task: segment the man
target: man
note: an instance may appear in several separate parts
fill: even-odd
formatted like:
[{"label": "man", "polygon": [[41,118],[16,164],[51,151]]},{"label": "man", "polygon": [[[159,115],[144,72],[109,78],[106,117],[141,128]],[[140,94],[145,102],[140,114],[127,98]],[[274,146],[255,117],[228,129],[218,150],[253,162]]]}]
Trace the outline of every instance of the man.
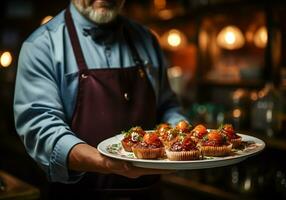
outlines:
[{"label": "man", "polygon": [[179,112],[179,107],[174,95],[170,89],[166,75],[166,69],[158,43],[148,30],[118,14],[124,4],[124,0],[72,0],[70,6],[45,25],[36,30],[23,44],[20,54],[19,59],[14,102],[15,122],[17,130],[30,156],[43,168],[51,182],[61,182],[52,184],[51,189],[51,194],[74,197],[79,194],[95,194],[102,198],[129,197],[135,198],[147,196],[147,198],[155,196],[149,192],[158,180],[158,174],[167,173],[163,170],[147,169],[134,167],[130,163],[108,158],[100,154],[96,148],[99,142],[134,126],[140,126],[145,129],[151,129],[161,122],[176,123],[184,118]]}]

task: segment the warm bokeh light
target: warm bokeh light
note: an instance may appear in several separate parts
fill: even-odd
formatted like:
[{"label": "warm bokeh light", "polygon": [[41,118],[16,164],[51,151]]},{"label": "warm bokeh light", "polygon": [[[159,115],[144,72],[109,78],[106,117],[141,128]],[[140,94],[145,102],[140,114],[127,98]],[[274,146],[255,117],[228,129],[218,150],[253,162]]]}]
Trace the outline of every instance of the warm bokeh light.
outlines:
[{"label": "warm bokeh light", "polygon": [[252,43],[254,35],[253,31],[252,30],[248,30],[245,34],[245,39],[246,37],[247,42]]},{"label": "warm bokeh light", "polygon": [[0,63],[2,67],[9,67],[11,65],[12,61],[13,60],[12,55],[11,53],[7,51],[8,52],[4,52],[1,56],[0,59]]},{"label": "warm bokeh light", "polygon": [[235,90],[232,97],[234,101],[239,101],[242,97],[243,99],[243,97],[245,94],[245,90],[241,89],[236,89],[238,90]]},{"label": "warm bokeh light", "polygon": [[183,70],[181,66],[172,66],[174,67],[169,67],[167,72],[170,83],[171,89],[177,94],[181,94],[183,90]]},{"label": "warm bokeh light", "polygon": [[167,41],[168,39],[168,43],[170,46],[177,47],[181,44],[181,37],[179,33],[180,32],[175,31],[171,31],[169,34]]},{"label": "warm bokeh light", "polygon": [[265,48],[266,44],[267,44],[268,36],[267,30],[265,26],[260,27],[255,33],[254,38],[254,43],[257,47],[261,48]]},{"label": "warm bokeh light", "polygon": [[250,93],[250,98],[252,101],[256,101],[258,99],[258,95],[257,92],[254,91]]},{"label": "warm bokeh light", "polygon": [[46,23],[52,19],[54,17],[52,16],[46,16],[46,18],[45,16],[41,22],[41,26],[42,25]]},{"label": "warm bokeh light", "polygon": [[164,10],[160,10],[158,13],[159,18],[163,20],[168,20],[173,18],[174,17],[174,13],[173,10],[167,9],[162,9]]},{"label": "warm bokeh light", "polygon": [[168,68],[168,76],[171,78],[181,77],[183,73],[182,68],[179,66],[175,66]]},{"label": "warm bokeh light", "polygon": [[240,48],[244,45],[245,41],[244,37],[240,29],[234,26],[227,26],[220,31],[217,37],[217,43],[220,47],[231,50]]},{"label": "warm bokeh light", "polygon": [[244,182],[243,186],[245,191],[249,191],[251,189],[252,185],[252,180],[248,177],[247,177]]},{"label": "warm bokeh light", "polygon": [[241,114],[241,110],[239,109],[234,109],[232,115],[233,113],[233,117],[236,118],[240,118]]},{"label": "warm bokeh light", "polygon": [[161,10],[159,9],[164,9],[166,6],[166,0],[154,0],[154,6],[155,8]]},{"label": "warm bokeh light", "polygon": [[175,50],[179,48],[183,47],[187,45],[187,38],[184,33],[176,29],[171,29],[163,34],[160,40],[160,42],[163,48],[166,48],[171,50]]},{"label": "warm bokeh light", "polygon": [[207,50],[209,40],[208,33],[205,31],[200,31],[199,34],[199,44],[202,50],[205,51]]}]

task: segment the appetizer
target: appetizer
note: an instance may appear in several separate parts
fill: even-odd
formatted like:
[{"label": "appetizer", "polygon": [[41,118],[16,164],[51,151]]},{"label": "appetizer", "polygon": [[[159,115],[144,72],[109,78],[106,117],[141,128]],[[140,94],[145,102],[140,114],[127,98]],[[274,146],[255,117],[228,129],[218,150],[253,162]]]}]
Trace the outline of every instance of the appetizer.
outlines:
[{"label": "appetizer", "polygon": [[183,121],[179,121],[176,125],[175,128],[181,133],[189,133],[191,128],[191,125],[185,120],[181,120]]},{"label": "appetizer", "polygon": [[204,156],[224,156],[229,155],[232,151],[232,145],[231,143],[227,141],[226,137],[217,130],[211,130],[203,139],[199,144],[199,147],[202,152]]},{"label": "appetizer", "polygon": [[194,141],[198,142],[203,139],[204,136],[208,134],[207,128],[203,125],[201,124],[196,125],[191,131],[191,133],[193,140],[196,140]]},{"label": "appetizer", "polygon": [[159,138],[162,142],[165,147],[169,147],[169,146],[172,142],[173,141],[175,140],[179,133],[179,131],[178,130],[174,128],[171,128],[169,129],[159,133]]},{"label": "appetizer", "polygon": [[226,124],[222,126],[219,129],[223,135],[225,135],[227,139],[231,144],[232,142],[233,148],[236,148],[241,145],[242,140],[241,136],[237,135],[234,130],[233,126],[230,124]]},{"label": "appetizer", "polygon": [[137,127],[133,127],[126,132],[124,131],[122,131],[122,134],[124,134],[124,138],[121,141],[122,146],[126,152],[132,152],[132,146],[140,142],[145,134],[145,131],[139,126],[135,126]]},{"label": "appetizer", "polygon": [[167,158],[170,160],[174,160],[178,161],[183,160],[196,160],[201,158],[201,153],[199,149],[198,149],[196,145],[197,143],[189,136],[191,135],[183,134],[179,134],[176,138],[176,139],[170,146],[166,151]]},{"label": "appetizer", "polygon": [[155,131],[151,131],[153,132],[146,132],[146,134],[144,136],[142,141],[132,146],[132,150],[136,158],[145,159],[156,159],[164,157],[165,153],[165,152],[163,144],[159,138],[158,133]]}]

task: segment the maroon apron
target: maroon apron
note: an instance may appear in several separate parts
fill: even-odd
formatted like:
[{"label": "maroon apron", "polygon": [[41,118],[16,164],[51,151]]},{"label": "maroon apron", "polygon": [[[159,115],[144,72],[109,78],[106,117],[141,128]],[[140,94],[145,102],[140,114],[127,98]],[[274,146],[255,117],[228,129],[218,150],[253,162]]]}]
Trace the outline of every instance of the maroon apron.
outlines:
[{"label": "maroon apron", "polygon": [[[134,126],[140,126],[144,129],[151,129],[155,127],[156,123],[156,105],[155,94],[151,84],[148,78],[138,53],[129,36],[125,37],[128,43],[133,58],[136,65],[128,68],[113,68],[89,69],[85,61],[73,21],[69,9],[65,13],[65,18],[71,42],[78,66],[79,70],[79,84],[76,105],[72,120],[72,130],[76,133],[78,137],[94,147],[103,140],[118,134],[123,130],[127,130]],[[70,195],[70,197],[76,197],[73,195],[95,195],[103,199],[109,198],[113,199],[121,197],[149,199],[156,196],[153,191],[159,180],[159,175],[142,176],[136,179],[131,179],[121,176],[112,174],[108,175],[93,173],[87,173],[81,181],[75,184],[71,184],[67,185],[58,183],[52,185],[52,191],[53,195]],[[124,26],[125,35],[130,33],[128,29]]]}]

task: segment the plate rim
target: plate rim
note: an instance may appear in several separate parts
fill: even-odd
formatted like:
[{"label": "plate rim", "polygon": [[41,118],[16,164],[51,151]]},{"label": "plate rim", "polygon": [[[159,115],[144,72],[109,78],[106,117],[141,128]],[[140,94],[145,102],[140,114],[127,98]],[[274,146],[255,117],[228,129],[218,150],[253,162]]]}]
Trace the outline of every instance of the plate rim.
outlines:
[{"label": "plate rim", "polygon": [[255,155],[261,152],[265,149],[266,145],[264,141],[259,138],[246,134],[236,133],[243,138],[241,139],[247,139],[246,141],[254,141],[254,143],[260,145],[252,151],[237,155],[233,156],[219,157],[214,157],[211,159],[192,160],[182,161],[174,161],[163,159],[156,160],[154,159],[145,159],[131,158],[119,156],[115,154],[109,153],[106,149],[102,149],[107,146],[108,141],[117,140],[120,144],[120,137],[122,140],[123,134],[118,134],[112,137],[106,139],[99,143],[97,146],[98,151],[102,154],[108,157],[129,162],[130,162],[135,166],[146,168],[169,169],[176,169],[175,165],[181,166],[177,169],[199,169],[215,167],[228,165],[235,164]]}]

